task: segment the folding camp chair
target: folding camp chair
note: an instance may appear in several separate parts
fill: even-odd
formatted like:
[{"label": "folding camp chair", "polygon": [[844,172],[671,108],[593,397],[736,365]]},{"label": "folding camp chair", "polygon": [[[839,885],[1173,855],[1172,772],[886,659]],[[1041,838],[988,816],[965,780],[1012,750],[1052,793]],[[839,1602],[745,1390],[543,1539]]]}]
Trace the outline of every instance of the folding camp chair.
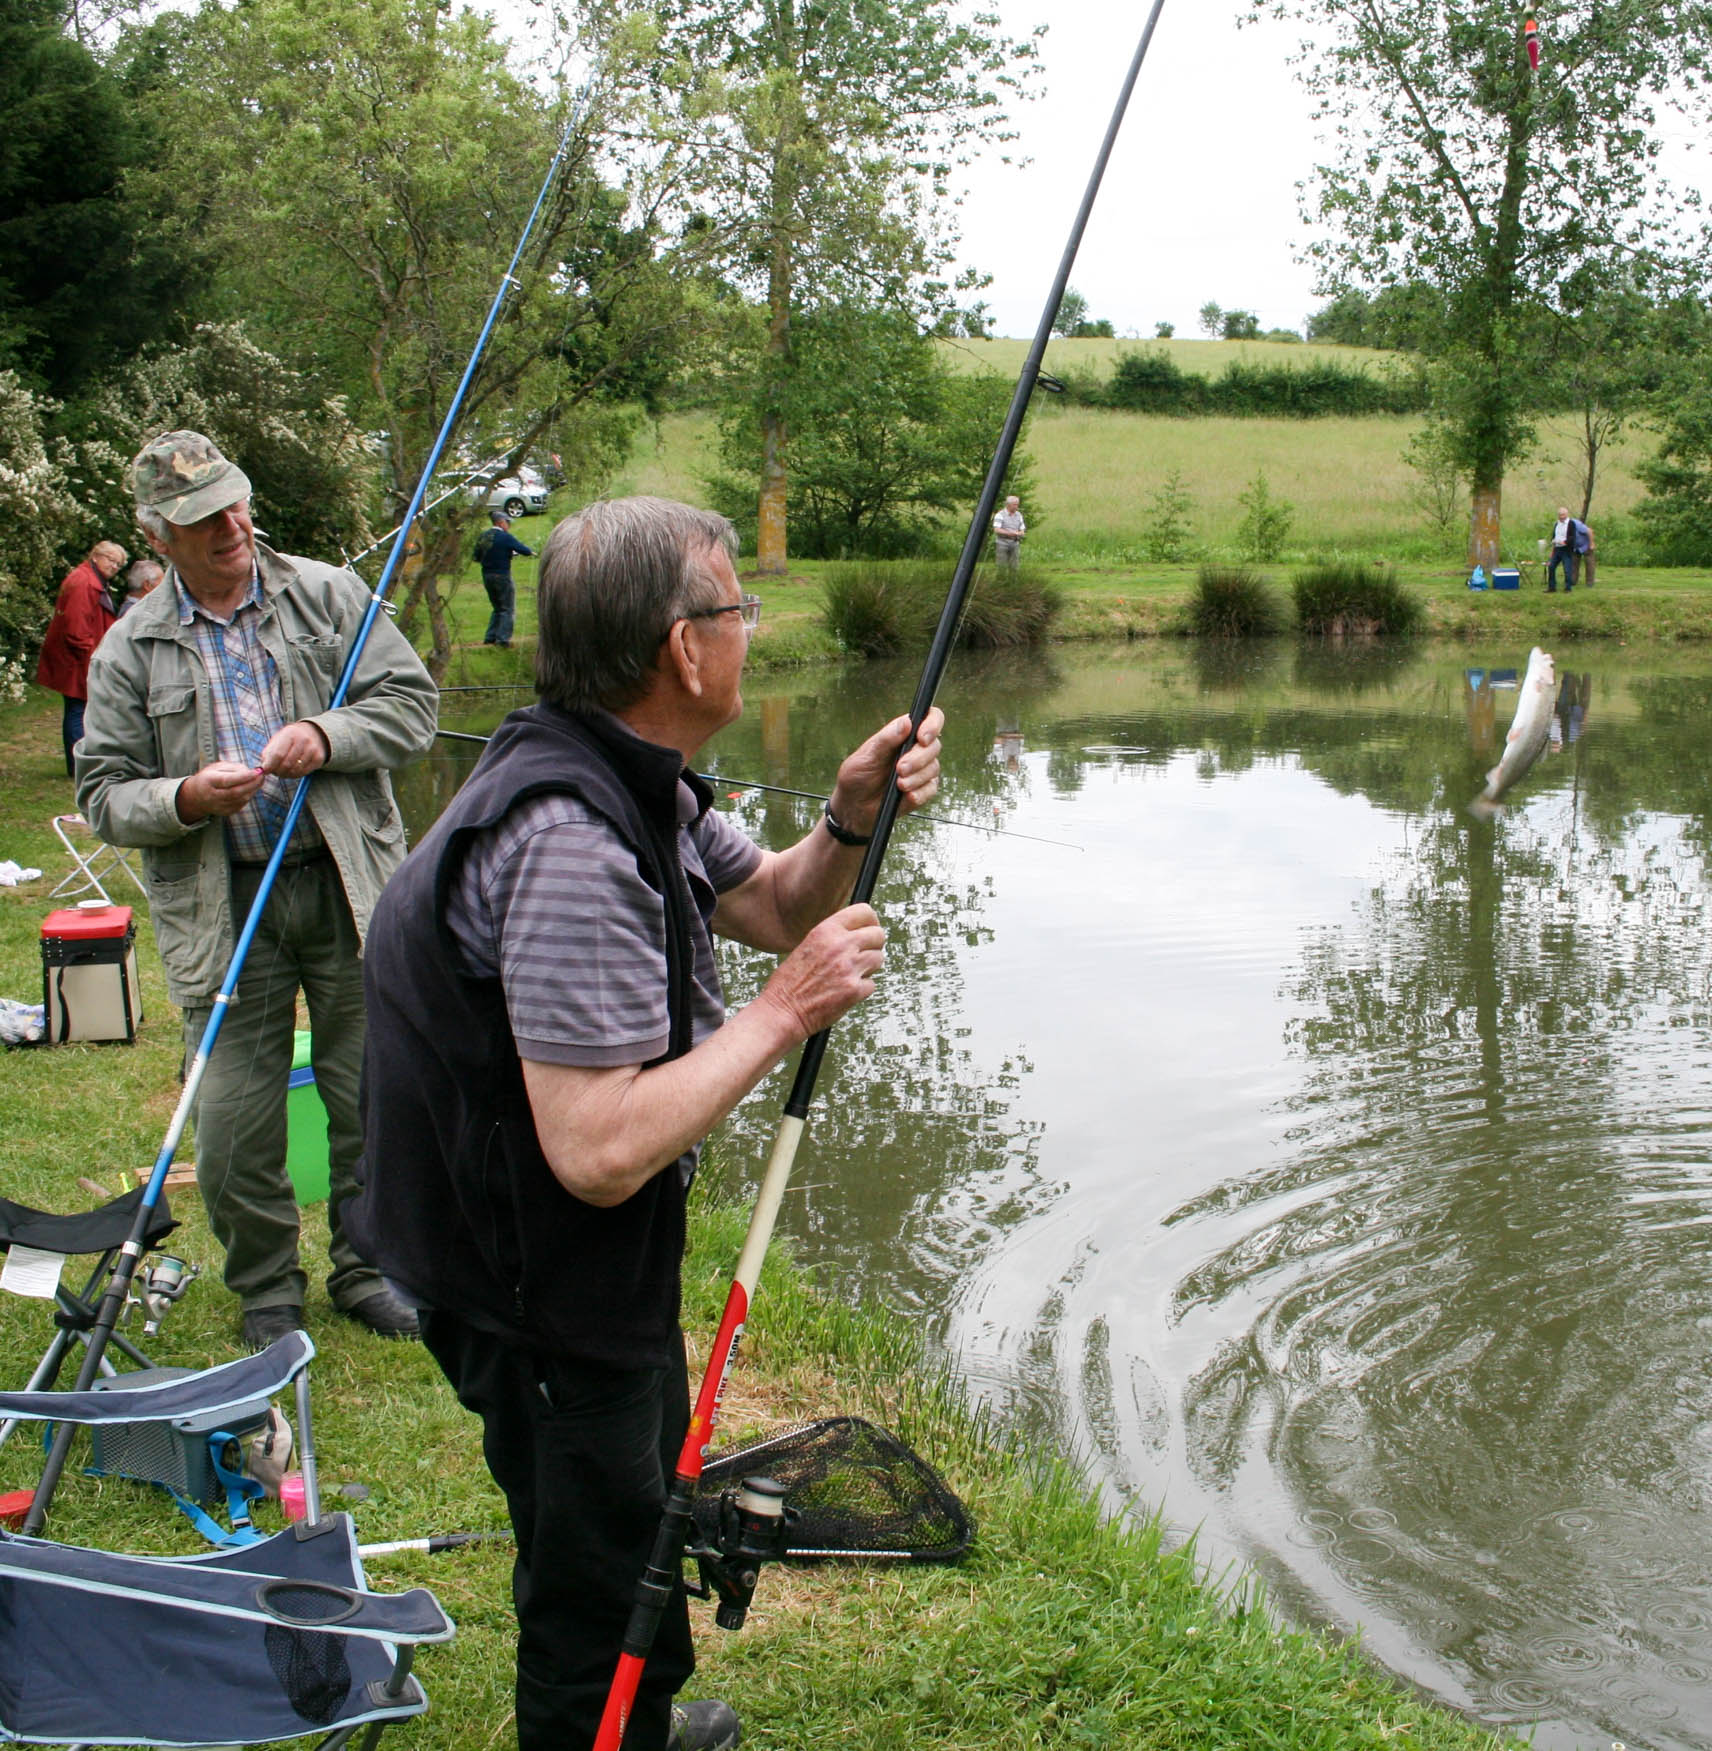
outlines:
[{"label": "folding camp chair", "polygon": [[[113,901],[101,878],[104,874],[109,880],[121,869],[141,893],[147,894],[145,886],[130,860],[130,853],[123,848],[112,846],[96,837],[93,829],[83,817],[73,814],[52,817],[53,829],[73,861],[75,867],[50,893],[50,898],[67,897],[92,892],[110,905]],[[81,849],[75,840],[86,838],[93,842],[87,850]]]},{"label": "folding camp chair", "polygon": [[[73,1342],[88,1342],[88,1333],[95,1321],[100,1291],[109,1278],[119,1249],[125,1243],[144,1193],[140,1187],[92,1211],[74,1215],[52,1215],[0,1197],[0,1254],[16,1246],[63,1256],[94,1256],[96,1263],[80,1292],[61,1283],[54,1292],[56,1333],[27,1383],[28,1392],[52,1387]],[[163,1196],[157,1203],[145,1235],[145,1246],[152,1247],[178,1226]],[[145,1353],[121,1334],[115,1333],[109,1343],[141,1368],[153,1365]],[[19,1419],[5,1416],[0,1422],[0,1446],[10,1437]],[[117,1372],[113,1364],[103,1355],[101,1372],[110,1376]]]},{"label": "folding camp chair", "polygon": [[283,1532],[243,1548],[183,1559],[118,1555],[0,1533],[0,1740],[64,1745],[235,1746],[320,1734],[316,1751],[340,1751],[365,1730],[361,1751],[370,1751],[386,1724],[424,1712],[428,1699],[410,1672],[416,1646],[451,1639],[455,1628],[427,1589],[383,1596],[367,1590],[350,1517],[322,1514],[315,1474],[307,1373],[314,1345],[298,1331],[251,1358],[125,1391],[0,1393],[0,1414],[98,1425],[146,1417],[168,1422],[224,1412],[295,1385],[307,1518]]}]

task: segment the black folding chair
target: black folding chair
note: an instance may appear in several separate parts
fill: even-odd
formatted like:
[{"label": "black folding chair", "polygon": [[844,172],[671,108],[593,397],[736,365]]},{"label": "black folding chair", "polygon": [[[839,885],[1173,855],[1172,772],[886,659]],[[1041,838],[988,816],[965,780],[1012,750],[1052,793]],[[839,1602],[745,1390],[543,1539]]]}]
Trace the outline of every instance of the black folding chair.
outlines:
[{"label": "black folding chair", "polygon": [[386,1724],[422,1713],[428,1700],[410,1671],[417,1646],[452,1639],[455,1627],[427,1589],[386,1596],[368,1591],[350,1517],[321,1514],[306,1372],[314,1345],[298,1331],[258,1354],[220,1367],[124,1391],[0,1393],[0,1415],[87,1424],[200,1418],[271,1396],[294,1382],[307,1518],[277,1535],[246,1547],[183,1559],[120,1555],[0,1533],[0,1740],[35,1744],[200,1747],[260,1744],[318,1733],[317,1751],[340,1751],[362,1734],[361,1751],[370,1751]]},{"label": "black folding chair", "polygon": [[[144,1191],[139,1187],[93,1210],[76,1215],[56,1215],[0,1198],[0,1253],[8,1252],[15,1245],[70,1257],[93,1256],[96,1262],[80,1292],[60,1284],[55,1293],[55,1334],[28,1381],[26,1390],[35,1391],[52,1387],[73,1342],[88,1342],[87,1334],[95,1321],[100,1293],[109,1278],[119,1250],[127,1239]],[[157,1203],[144,1238],[151,1248],[177,1227],[164,1196]],[[153,1366],[145,1353],[121,1334],[114,1333],[110,1344],[139,1367]],[[0,1446],[10,1437],[19,1419],[10,1416],[0,1421]],[[103,1355],[102,1372],[110,1377],[118,1371]]]}]

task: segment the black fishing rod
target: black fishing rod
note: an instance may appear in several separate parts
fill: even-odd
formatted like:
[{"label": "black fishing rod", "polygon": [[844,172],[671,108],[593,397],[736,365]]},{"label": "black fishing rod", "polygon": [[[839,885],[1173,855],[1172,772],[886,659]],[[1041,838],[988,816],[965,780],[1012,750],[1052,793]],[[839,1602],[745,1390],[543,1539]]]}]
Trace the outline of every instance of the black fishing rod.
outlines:
[{"label": "black fishing rod", "polygon": [[[73,1390],[86,1390],[93,1381],[124,1305],[131,1278],[146,1248],[145,1237],[178,1146],[196,1102],[210,1058],[280,870],[290,838],[303,811],[314,774],[299,777],[286,814],[184,1080],[183,1089],[135,1215],[130,1235],[121,1247],[95,1320],[87,1335],[84,1357]],[[537,220],[569,151],[572,137],[593,89],[592,81],[570,115],[435,440],[426,459],[388,557],[351,644],[328,710],[343,706],[368,639],[403,556],[408,538],[459,416],[465,396],[512,289],[520,285],[517,272]],[[21,1529],[28,1535],[39,1534],[67,1459],[76,1425],[62,1421]]]},{"label": "black fishing rod", "polygon": [[[823,1029],[806,1043],[789,1093],[648,1563],[641,1579],[593,1751],[618,1751],[649,1653],[672,1591],[681,1582],[683,1557],[693,1524],[693,1502],[719,1407],[804,1128],[830,1032]],[[984,541],[1041,368],[1045,352],[1089,217],[1165,1],[1154,0],[1112,114],[1000,434],[910,710],[911,742],[930,709],[948,662]],[[719,1622],[739,1628],[746,1612],[760,1562],[783,1552],[783,1503],[751,1502],[720,1591]],[[893,770],[852,894],[851,905],[871,900],[902,799]]]}]

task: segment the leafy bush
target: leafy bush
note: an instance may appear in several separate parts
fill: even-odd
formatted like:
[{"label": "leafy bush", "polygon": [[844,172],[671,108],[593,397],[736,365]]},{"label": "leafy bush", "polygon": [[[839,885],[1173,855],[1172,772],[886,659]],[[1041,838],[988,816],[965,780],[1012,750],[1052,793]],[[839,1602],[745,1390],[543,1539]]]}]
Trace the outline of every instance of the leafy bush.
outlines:
[{"label": "leafy bush", "polygon": [[[848,304],[805,313],[793,322],[793,372],[782,408],[789,431],[790,551],[806,559],[905,558],[930,552],[944,535],[965,525],[969,507],[977,500],[1013,388],[997,375],[956,375],[907,316]],[[735,380],[721,425],[720,473],[704,482],[710,506],[732,519],[747,544],[754,528],[762,461],[761,409],[765,402],[763,359],[753,358],[748,380]],[[1018,446],[1003,490],[1031,501],[1027,453]]]},{"label": "leafy bush", "polygon": [[1227,568],[1203,566],[1199,572],[1189,611],[1191,630],[1198,635],[1229,638],[1272,636],[1284,628],[1283,608],[1266,579],[1247,567]]},{"label": "leafy bush", "polygon": [[1294,507],[1289,501],[1272,498],[1264,471],[1258,472],[1245,492],[1238,495],[1238,503],[1244,507],[1244,515],[1237,527],[1237,543],[1239,552],[1244,559],[1260,563],[1274,562],[1281,557],[1294,519]]},{"label": "leafy bush", "polygon": [[[865,656],[891,655],[929,643],[942,610],[953,569],[949,563],[895,561],[891,562],[848,562],[829,567],[823,579],[823,621],[828,631],[846,651]],[[1062,605],[1061,593],[1046,578],[1028,568],[983,568],[978,569],[959,631],[958,644],[970,648],[1009,648],[1037,644],[1045,638]]]},{"label": "leafy bush", "polygon": [[1312,565],[1295,574],[1292,587],[1298,626],[1301,631],[1335,637],[1411,634],[1419,629],[1424,617],[1422,603],[1400,586],[1392,567],[1353,560],[1336,560]]},{"label": "leafy bush", "polygon": [[1189,414],[1205,410],[1208,388],[1207,379],[1183,372],[1167,354],[1153,351],[1128,352],[1119,360],[1105,394],[1108,405],[1125,410],[1164,414]]}]

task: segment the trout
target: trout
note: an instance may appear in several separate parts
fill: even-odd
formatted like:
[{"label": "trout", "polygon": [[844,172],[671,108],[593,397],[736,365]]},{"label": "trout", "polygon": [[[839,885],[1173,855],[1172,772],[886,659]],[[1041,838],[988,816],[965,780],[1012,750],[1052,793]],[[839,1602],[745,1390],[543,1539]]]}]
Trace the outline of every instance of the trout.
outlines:
[{"label": "trout", "polygon": [[1500,761],[1487,775],[1486,787],[1469,805],[1471,813],[1483,820],[1493,819],[1503,796],[1528,773],[1548,744],[1556,702],[1557,686],[1553,656],[1534,646],[1519,693],[1516,709]]}]

